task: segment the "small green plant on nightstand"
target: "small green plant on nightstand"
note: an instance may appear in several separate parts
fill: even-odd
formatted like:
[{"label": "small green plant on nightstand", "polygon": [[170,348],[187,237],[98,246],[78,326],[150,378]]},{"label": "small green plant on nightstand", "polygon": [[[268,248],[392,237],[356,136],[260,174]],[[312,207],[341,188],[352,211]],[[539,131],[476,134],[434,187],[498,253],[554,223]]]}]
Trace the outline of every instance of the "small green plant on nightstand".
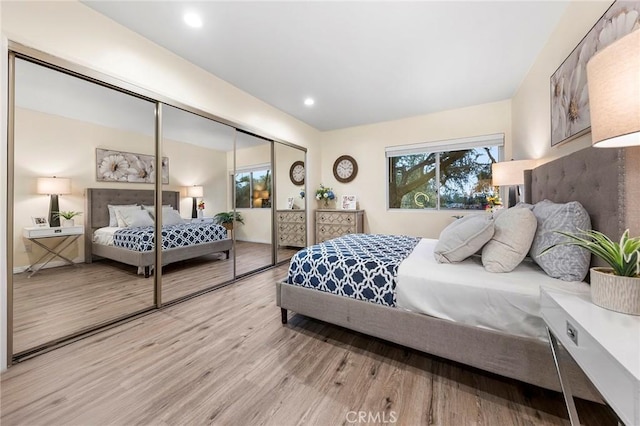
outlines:
[{"label": "small green plant on nightstand", "polygon": [[63,218],[69,220],[73,219],[73,218],[82,214],[82,212],[70,211],[60,211],[56,212],[53,212],[55,218]]}]

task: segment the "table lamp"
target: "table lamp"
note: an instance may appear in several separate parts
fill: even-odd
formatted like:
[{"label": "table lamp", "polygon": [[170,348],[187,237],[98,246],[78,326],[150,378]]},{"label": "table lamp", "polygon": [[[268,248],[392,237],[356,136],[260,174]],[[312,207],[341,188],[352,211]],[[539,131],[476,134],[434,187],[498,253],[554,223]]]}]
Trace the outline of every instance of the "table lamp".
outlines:
[{"label": "table lamp", "polygon": [[49,223],[51,227],[60,227],[59,210],[59,206],[58,195],[71,194],[71,180],[68,178],[59,178],[55,177],[43,177],[37,179],[37,194],[43,194],[50,195],[49,218]]},{"label": "table lamp", "polygon": [[198,185],[194,185],[194,186],[187,187],[187,195],[188,197],[192,197],[193,201],[192,208],[192,218],[197,218],[197,198],[199,197],[203,197],[203,187]]},{"label": "table lamp", "polygon": [[524,184],[524,170],[535,168],[536,160],[526,159],[528,160],[514,160],[495,163],[492,164],[492,186],[509,186],[509,197],[508,207],[513,207],[516,203],[516,198],[519,198],[519,185]]}]

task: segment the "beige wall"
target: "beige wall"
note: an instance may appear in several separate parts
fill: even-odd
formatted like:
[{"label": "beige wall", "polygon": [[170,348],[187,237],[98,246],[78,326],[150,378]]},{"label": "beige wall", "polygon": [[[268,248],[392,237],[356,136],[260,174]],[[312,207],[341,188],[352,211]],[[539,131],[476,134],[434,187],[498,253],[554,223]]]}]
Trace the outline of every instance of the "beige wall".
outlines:
[{"label": "beige wall", "polygon": [[571,141],[552,148],[550,142],[550,77],[609,7],[612,1],[574,1],[569,4],[564,15],[512,99],[513,131],[513,158],[518,159],[536,158],[545,161],[563,156],[591,145],[591,134],[589,133]]},{"label": "beige wall", "polygon": [[[14,266],[18,268],[28,265],[42,254],[39,248],[22,237],[22,228],[32,225],[31,216],[46,216],[49,208],[49,196],[36,194],[36,178],[44,176],[70,177],[72,181],[72,194],[60,196],[60,210],[84,211],[84,189],[89,188],[153,189],[150,184],[96,182],[96,148],[110,149],[143,154],[153,154],[154,142],[152,137],[132,132],[115,129],[17,107],[16,114],[14,232]],[[206,212],[224,210],[228,198],[225,173],[226,169],[226,153],[176,141],[165,140],[163,144],[164,153],[169,159],[170,182],[165,189],[182,192],[180,214],[186,218],[191,217],[191,199],[186,196],[184,187],[196,182],[204,187],[204,199],[207,207]],[[84,261],[83,239],[79,239],[75,251],[69,255],[77,261]],[[76,219],[83,223],[83,216]]]},{"label": "beige wall", "polygon": [[[338,198],[343,195],[356,194],[358,201],[358,207],[365,210],[365,231],[372,233],[399,234],[437,238],[442,229],[453,220],[452,215],[460,212],[444,211],[391,211],[386,209],[385,147],[424,142],[434,142],[450,139],[500,133],[505,133],[506,154],[510,155],[511,131],[510,100],[498,102],[375,124],[322,133],[322,159],[321,182],[326,186],[332,187]],[[335,160],[342,155],[350,155],[356,159],[359,169],[357,177],[352,182],[344,184],[338,183],[333,176],[332,167]],[[317,186],[308,186],[309,194],[314,196]],[[310,198],[310,208],[317,208],[318,202]]]}]

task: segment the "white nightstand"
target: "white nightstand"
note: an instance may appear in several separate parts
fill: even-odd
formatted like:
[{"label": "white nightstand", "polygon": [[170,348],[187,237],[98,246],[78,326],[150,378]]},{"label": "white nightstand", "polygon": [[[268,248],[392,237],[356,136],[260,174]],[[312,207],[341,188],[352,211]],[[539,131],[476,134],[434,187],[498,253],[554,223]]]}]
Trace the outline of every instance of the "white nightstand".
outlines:
[{"label": "white nightstand", "polygon": [[202,218],[191,218],[190,221],[192,223],[213,223],[213,218],[211,217],[204,217]]},{"label": "white nightstand", "polygon": [[549,291],[541,289],[541,314],[548,327],[550,341],[572,425],[580,425],[570,389],[556,357],[558,341],[562,344],[623,422],[627,425],[640,425],[640,316],[627,315],[607,310],[592,303],[589,296],[579,296]]},{"label": "white nightstand", "polygon": [[[45,253],[37,260],[27,267],[26,271],[32,271],[28,277],[32,276],[40,270],[56,257],[58,257],[70,265],[74,265],[73,261],[62,255],[61,253],[81,236],[84,234],[84,226],[74,226],[72,227],[27,227],[23,229],[23,236],[45,250]],[[59,242],[51,248],[39,241],[47,238],[62,238]],[[32,270],[35,264],[48,257],[47,261]]]}]

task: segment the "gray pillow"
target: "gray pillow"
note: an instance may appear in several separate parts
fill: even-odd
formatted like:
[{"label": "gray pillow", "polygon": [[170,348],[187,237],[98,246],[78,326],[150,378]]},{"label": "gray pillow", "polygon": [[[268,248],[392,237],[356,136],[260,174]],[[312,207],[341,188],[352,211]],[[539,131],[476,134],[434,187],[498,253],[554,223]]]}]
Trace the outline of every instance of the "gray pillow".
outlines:
[{"label": "gray pillow", "polygon": [[112,205],[108,204],[109,220],[109,227],[115,227],[119,226],[116,214],[116,211],[122,209],[135,209],[139,210],[142,208],[136,204],[120,205]]},{"label": "gray pillow", "polygon": [[439,240],[435,247],[434,254],[435,258],[438,263],[447,263],[460,262],[480,250],[491,238],[494,232],[494,223],[491,215],[485,214],[472,214],[464,217],[455,221],[448,226],[441,232]]},{"label": "gray pillow", "polygon": [[535,205],[533,211],[538,223],[538,228],[531,249],[530,254],[533,259],[549,276],[566,281],[582,281],[588,274],[591,256],[588,251],[576,246],[570,245],[558,246],[540,257],[541,252],[551,245],[568,240],[567,238],[553,231],[561,231],[573,233],[583,230],[591,230],[591,224],[589,215],[582,205],[576,201],[560,204],[554,203],[548,200],[544,200]]},{"label": "gray pillow", "polygon": [[495,220],[495,232],[492,238],[484,247],[482,251],[482,263],[487,271],[496,273],[509,272],[519,265],[525,257],[529,251],[536,231],[537,225],[536,219],[533,213],[527,208],[510,208],[498,215]]},{"label": "gray pillow", "polygon": [[154,221],[146,210],[136,209],[116,209],[116,215],[118,219],[118,227],[141,227],[152,226],[154,225]]}]

